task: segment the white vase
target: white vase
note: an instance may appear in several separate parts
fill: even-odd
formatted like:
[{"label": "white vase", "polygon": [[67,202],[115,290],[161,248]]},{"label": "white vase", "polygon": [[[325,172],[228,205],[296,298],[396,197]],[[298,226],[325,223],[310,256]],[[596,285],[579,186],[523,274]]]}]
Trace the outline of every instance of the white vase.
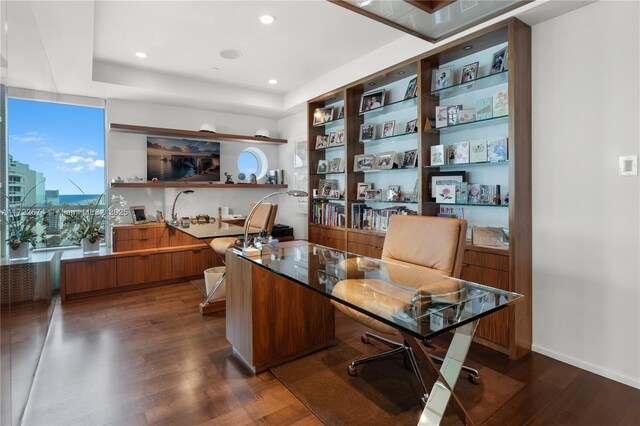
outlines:
[{"label": "white vase", "polygon": [[95,254],[99,252],[100,244],[100,240],[98,239],[93,243],[92,244],[88,238],[83,238],[82,240],[82,244],[83,254]]},{"label": "white vase", "polygon": [[15,261],[24,260],[28,260],[30,256],[30,242],[24,242],[19,245],[19,247],[15,249],[10,246],[9,254],[10,260]]}]

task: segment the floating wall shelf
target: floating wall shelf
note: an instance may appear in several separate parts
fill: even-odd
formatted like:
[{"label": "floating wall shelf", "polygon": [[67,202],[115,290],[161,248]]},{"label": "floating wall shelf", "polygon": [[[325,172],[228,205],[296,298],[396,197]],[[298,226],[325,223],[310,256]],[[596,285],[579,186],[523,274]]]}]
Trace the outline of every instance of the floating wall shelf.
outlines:
[{"label": "floating wall shelf", "polygon": [[111,188],[207,188],[241,189],[264,188],[288,188],[286,184],[281,185],[261,184],[230,184],[218,183],[196,182],[122,182],[120,183],[111,183]]},{"label": "floating wall shelf", "polygon": [[209,132],[186,130],[164,128],[124,124],[114,123],[110,123],[110,130],[120,132],[164,136],[200,139],[207,139],[219,141],[233,141],[276,144],[283,144],[288,143],[286,139],[269,138],[261,137]]}]

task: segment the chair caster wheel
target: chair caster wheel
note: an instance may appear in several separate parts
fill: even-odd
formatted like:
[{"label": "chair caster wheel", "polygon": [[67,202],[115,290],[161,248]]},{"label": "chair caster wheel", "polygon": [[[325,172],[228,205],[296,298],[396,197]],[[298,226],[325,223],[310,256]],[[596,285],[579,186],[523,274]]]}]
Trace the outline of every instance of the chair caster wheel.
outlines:
[{"label": "chair caster wheel", "polygon": [[468,379],[472,384],[478,385],[480,382],[480,378],[479,376],[469,372]]},{"label": "chair caster wheel", "polygon": [[366,335],[362,335],[361,338],[362,343],[366,344],[370,344],[370,340]]},{"label": "chair caster wheel", "polygon": [[357,372],[356,367],[352,365],[348,365],[347,370],[349,375],[353,377],[357,376]]},{"label": "chair caster wheel", "polygon": [[428,394],[426,394],[420,397],[420,402],[421,408],[425,409],[424,408],[426,405],[428,398]]}]

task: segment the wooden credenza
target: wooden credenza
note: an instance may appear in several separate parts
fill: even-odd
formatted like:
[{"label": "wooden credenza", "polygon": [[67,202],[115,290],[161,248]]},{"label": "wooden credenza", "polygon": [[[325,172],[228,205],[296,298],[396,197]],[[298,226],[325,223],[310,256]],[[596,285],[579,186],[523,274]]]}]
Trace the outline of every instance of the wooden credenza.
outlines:
[{"label": "wooden credenza", "polygon": [[113,228],[113,250],[103,249],[99,255],[83,256],[61,260],[61,302],[74,299],[152,286],[179,282],[195,278],[201,278],[205,269],[222,265],[222,261],[209,246],[206,242],[199,240],[166,225],[153,224],[118,226]]}]

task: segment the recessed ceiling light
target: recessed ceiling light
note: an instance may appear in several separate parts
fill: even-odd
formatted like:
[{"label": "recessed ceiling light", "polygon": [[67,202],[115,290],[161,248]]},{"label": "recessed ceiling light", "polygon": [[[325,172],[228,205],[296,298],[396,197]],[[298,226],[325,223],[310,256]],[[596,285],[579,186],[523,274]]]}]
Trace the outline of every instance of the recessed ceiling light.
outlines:
[{"label": "recessed ceiling light", "polygon": [[241,57],[242,56],[242,52],[232,49],[227,49],[220,52],[220,56],[226,59],[237,59]]},{"label": "recessed ceiling light", "polygon": [[268,82],[269,84],[274,85],[278,83],[279,82],[275,79],[269,79]]},{"label": "recessed ceiling light", "polygon": [[270,15],[264,15],[259,17],[259,19],[261,23],[266,24],[270,24],[274,22],[275,20],[276,19],[272,16]]},{"label": "recessed ceiling light", "polygon": [[399,71],[398,70],[397,75],[402,75],[406,73],[405,71]]},{"label": "recessed ceiling light", "polygon": [[148,55],[146,53],[142,52],[138,52],[134,55],[136,55],[136,57],[141,58],[143,59],[148,57]]},{"label": "recessed ceiling light", "polygon": [[211,70],[215,72],[221,71],[220,70],[220,68],[216,67],[213,67]]},{"label": "recessed ceiling light", "polygon": [[468,50],[472,49],[473,46],[471,45],[465,45],[463,48],[463,50]]},{"label": "recessed ceiling light", "polygon": [[368,84],[370,85],[368,86],[374,86],[377,84],[373,82],[372,82]]},{"label": "recessed ceiling light", "polygon": [[372,3],[373,0],[366,0],[361,2],[357,5],[360,7],[365,7]]}]

